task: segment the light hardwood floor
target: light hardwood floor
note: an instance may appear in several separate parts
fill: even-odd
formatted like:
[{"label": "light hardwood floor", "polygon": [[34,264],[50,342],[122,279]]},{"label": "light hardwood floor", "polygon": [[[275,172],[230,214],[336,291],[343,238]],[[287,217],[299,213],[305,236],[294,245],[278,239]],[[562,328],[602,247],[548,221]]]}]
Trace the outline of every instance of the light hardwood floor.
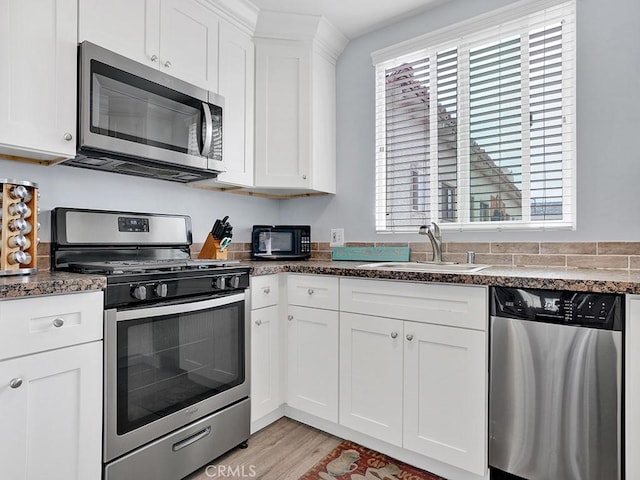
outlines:
[{"label": "light hardwood floor", "polygon": [[[185,480],[205,480],[213,478],[239,479],[244,478],[266,480],[296,480],[338,445],[342,440],[331,435],[287,418],[283,418],[251,436],[249,440],[249,445],[247,449],[237,448],[210,463],[209,470],[205,467],[185,478]],[[223,475],[230,472],[238,474],[233,476]]]}]

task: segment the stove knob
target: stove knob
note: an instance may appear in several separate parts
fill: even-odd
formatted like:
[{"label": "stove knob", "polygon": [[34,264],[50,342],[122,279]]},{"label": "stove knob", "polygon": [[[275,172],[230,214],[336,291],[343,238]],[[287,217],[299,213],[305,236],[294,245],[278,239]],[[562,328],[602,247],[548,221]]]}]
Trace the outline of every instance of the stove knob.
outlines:
[{"label": "stove knob", "polygon": [[131,290],[131,295],[135,298],[139,300],[145,300],[147,297],[147,290],[146,286],[140,285],[135,287]]},{"label": "stove knob", "polygon": [[235,289],[239,288],[240,284],[240,276],[236,275],[237,276],[230,277],[230,287],[234,289]]},{"label": "stove knob", "polygon": [[161,297],[167,297],[168,293],[168,287],[166,284],[160,283],[155,287],[154,291],[156,296]]},{"label": "stove knob", "polygon": [[217,277],[214,282],[214,286],[218,289],[223,290],[226,288],[226,277],[220,276],[221,277]]}]

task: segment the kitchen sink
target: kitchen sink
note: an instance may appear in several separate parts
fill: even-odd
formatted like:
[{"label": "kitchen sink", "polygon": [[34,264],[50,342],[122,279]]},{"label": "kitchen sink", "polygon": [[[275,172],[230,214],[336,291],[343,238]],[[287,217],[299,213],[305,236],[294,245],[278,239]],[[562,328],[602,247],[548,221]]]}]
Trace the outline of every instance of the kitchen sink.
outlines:
[{"label": "kitchen sink", "polygon": [[373,269],[378,270],[401,271],[423,272],[446,273],[474,273],[490,267],[490,265],[480,264],[462,264],[450,262],[441,262],[437,263],[431,262],[379,262],[361,265],[357,268],[364,269]]}]

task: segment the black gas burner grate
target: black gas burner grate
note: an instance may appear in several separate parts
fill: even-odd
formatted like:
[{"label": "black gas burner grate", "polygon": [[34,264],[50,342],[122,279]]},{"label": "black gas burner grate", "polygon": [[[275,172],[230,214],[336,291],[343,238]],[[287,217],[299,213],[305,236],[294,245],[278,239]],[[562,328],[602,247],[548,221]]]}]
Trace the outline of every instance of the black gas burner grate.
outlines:
[{"label": "black gas burner grate", "polygon": [[197,259],[165,260],[159,259],[157,260],[141,260],[111,261],[89,262],[75,262],[69,263],[68,267],[70,270],[82,273],[99,273],[109,275],[113,274],[154,272],[165,271],[169,272],[174,271],[192,270],[213,269],[237,265],[239,260],[215,260]]}]

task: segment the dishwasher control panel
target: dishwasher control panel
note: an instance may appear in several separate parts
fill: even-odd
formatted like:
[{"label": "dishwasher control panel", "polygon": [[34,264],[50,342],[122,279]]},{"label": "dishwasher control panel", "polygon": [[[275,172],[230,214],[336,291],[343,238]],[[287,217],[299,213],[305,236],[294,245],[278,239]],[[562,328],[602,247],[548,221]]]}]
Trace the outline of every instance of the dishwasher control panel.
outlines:
[{"label": "dishwasher control panel", "polygon": [[504,287],[493,287],[491,291],[491,316],[588,327],[620,331],[622,327],[624,299],[623,295],[602,293],[576,292],[561,290],[552,290]]}]

